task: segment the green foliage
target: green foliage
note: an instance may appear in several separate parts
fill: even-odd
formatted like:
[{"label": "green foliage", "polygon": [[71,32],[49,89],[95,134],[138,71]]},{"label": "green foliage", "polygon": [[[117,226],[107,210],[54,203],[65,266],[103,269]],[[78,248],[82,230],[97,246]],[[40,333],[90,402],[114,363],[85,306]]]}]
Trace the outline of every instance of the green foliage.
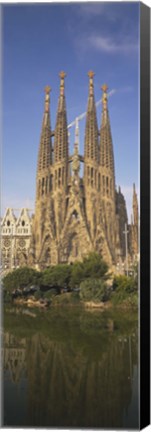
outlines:
[{"label": "green foliage", "polygon": [[80,303],[79,300],[80,300],[79,297],[78,293],[70,292],[66,293],[64,293],[60,295],[54,296],[52,298],[52,304],[55,305],[60,306],[64,306],[68,305],[70,306],[74,306]]},{"label": "green foliage", "polygon": [[35,299],[38,300],[41,298],[43,298],[43,293],[39,290],[35,292],[34,295]]},{"label": "green foliage", "polygon": [[103,302],[109,299],[109,292],[107,289],[106,283],[102,280],[90,278],[80,283],[80,299],[83,301],[92,301],[96,303],[101,302]]},{"label": "green foliage", "polygon": [[56,296],[56,290],[55,289],[51,289],[48,291],[44,292],[44,299],[49,299],[47,300],[51,299],[50,300],[55,296]]},{"label": "green foliage", "polygon": [[42,281],[44,285],[55,286],[61,287],[61,288],[70,286],[69,285],[71,276],[71,266],[67,265],[59,264],[60,265],[53,266],[46,269],[43,273]]},{"label": "green foliage", "polygon": [[9,291],[13,291],[15,289],[22,288],[29,285],[34,284],[40,284],[41,280],[41,272],[38,272],[38,271],[28,267],[21,267],[23,268],[16,269],[13,271],[8,273],[3,279],[3,284],[5,289]]},{"label": "green foliage", "polygon": [[136,281],[134,277],[130,277],[125,275],[118,275],[120,276],[115,276],[113,282],[113,290],[121,290],[127,293],[136,292],[137,290],[137,285]]},{"label": "green foliage", "polygon": [[113,292],[111,298],[113,304],[120,304],[122,303],[128,306],[137,306],[138,304],[138,290],[137,281],[136,277],[130,277],[122,275],[114,277],[113,284]]},{"label": "green foliage", "polygon": [[108,266],[104,260],[102,259],[101,255],[98,254],[94,252],[95,253],[90,253],[88,256],[83,259],[83,262],[78,262],[74,263],[72,267],[71,282],[71,287],[75,287],[80,285],[81,282],[85,280],[90,278],[93,279],[101,279],[105,280],[109,278],[109,275],[107,274],[108,270]]}]

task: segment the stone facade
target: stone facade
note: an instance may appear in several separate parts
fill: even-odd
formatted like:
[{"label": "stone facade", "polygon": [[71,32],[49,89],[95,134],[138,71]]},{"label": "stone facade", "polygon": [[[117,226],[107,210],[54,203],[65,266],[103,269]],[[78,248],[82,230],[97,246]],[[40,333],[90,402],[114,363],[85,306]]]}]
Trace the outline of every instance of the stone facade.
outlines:
[{"label": "stone facade", "polygon": [[[116,191],[115,180],[114,155],[110,122],[108,108],[108,89],[106,85],[102,85],[102,112],[100,128],[98,127],[94,91],[94,74],[91,70],[88,74],[89,80],[89,85],[84,144],[84,155],[79,155],[79,146],[78,127],[77,123],[73,155],[70,154],[68,139],[68,129],[65,93],[65,72],[60,72],[60,90],[55,128],[52,132],[50,117],[50,86],[45,87],[45,94],[44,111],[38,157],[36,181],[35,215],[30,219],[27,209],[22,209],[18,220],[11,209],[7,209],[6,213],[1,223],[2,227],[2,253],[3,267],[10,266],[30,265],[39,269],[59,263],[72,263],[76,260],[80,260],[91,251],[96,251],[102,255],[111,268],[115,269],[120,262],[124,262],[126,253],[125,226],[127,230],[128,252],[131,260],[138,255],[138,210],[137,195],[134,186],[133,195],[133,218],[129,226],[125,200],[120,188]],[[83,164],[83,175],[81,178],[81,164]]]},{"label": "stone facade", "polygon": [[[52,133],[50,118],[50,87],[45,88],[45,104],[38,160],[36,183],[36,199],[29,261],[40,269],[52,264],[61,263],[72,263],[76,260],[81,259],[91,251],[96,251],[102,254],[110,267],[114,267],[120,257],[124,258],[125,254],[123,229],[127,220],[126,204],[123,195],[116,192],[115,183],[114,154],[108,108],[108,89],[106,85],[102,86],[102,114],[100,131],[98,127],[94,91],[94,74],[91,70],[88,74],[89,78],[89,88],[86,118],[84,149],[84,155],[80,155],[78,149],[78,128],[75,137],[74,152],[70,156],[68,140],[67,117],[65,94],[65,72],[60,72],[60,90],[55,129]],[[84,164],[83,177],[80,176],[80,164]]]},{"label": "stone facade", "polygon": [[22,266],[27,265],[28,258],[28,254],[31,240],[32,218],[29,213],[28,209],[24,208],[20,210],[19,216],[16,216],[14,211],[9,207],[6,211],[4,216],[1,222],[1,259],[2,269],[4,272],[10,269]]}]

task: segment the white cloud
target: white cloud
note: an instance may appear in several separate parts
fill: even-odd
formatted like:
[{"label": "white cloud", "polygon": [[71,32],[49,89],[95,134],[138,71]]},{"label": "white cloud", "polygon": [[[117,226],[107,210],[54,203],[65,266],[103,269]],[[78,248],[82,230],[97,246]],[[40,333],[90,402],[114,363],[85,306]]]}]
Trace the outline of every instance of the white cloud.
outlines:
[{"label": "white cloud", "polygon": [[92,3],[87,2],[82,4],[81,3],[79,10],[80,14],[83,14],[87,16],[91,15],[90,16],[90,17],[94,16],[98,16],[98,14],[104,14],[105,12],[105,6],[104,4],[99,2],[99,3],[94,2]]},{"label": "white cloud", "polygon": [[87,47],[91,47],[99,51],[104,51],[104,52],[112,54],[117,53],[128,54],[137,51],[138,47],[137,43],[127,38],[126,38],[122,40],[118,41],[110,37],[106,37],[99,35],[90,35],[87,39]]}]

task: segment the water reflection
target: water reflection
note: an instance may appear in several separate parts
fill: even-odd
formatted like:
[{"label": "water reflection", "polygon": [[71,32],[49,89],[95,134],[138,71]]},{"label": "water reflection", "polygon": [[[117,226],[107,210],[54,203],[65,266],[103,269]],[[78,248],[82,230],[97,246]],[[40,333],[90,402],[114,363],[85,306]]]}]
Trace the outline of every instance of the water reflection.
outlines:
[{"label": "water reflection", "polygon": [[[26,323],[22,322],[24,329],[24,336],[19,336],[15,326],[13,331],[13,322],[11,332],[7,330],[4,333],[3,354],[4,374],[4,424],[10,426],[61,427],[120,428],[125,427],[138,428],[137,373],[137,322],[127,319],[126,315],[122,320],[109,315],[96,313],[81,313],[77,315],[73,313],[65,317],[61,315],[56,323],[56,316],[47,317],[44,327],[34,332],[34,325],[38,317],[34,320],[26,318]],[[32,332],[29,331],[29,323],[32,324]]]}]

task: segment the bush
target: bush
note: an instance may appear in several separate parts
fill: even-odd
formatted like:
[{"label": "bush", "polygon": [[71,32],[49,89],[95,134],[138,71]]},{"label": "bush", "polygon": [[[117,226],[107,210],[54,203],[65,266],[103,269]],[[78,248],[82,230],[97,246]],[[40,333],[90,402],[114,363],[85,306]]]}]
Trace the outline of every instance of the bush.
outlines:
[{"label": "bush", "polygon": [[54,266],[50,267],[43,272],[42,280],[43,284],[51,286],[57,287],[57,286],[61,288],[66,287],[68,288],[70,283],[71,273],[71,266],[62,264],[61,264]]},{"label": "bush", "polygon": [[90,278],[93,279],[100,279],[100,278],[104,280],[108,279],[110,276],[108,273],[108,266],[106,263],[99,254],[94,252],[95,253],[90,253],[88,256],[83,259],[83,262],[77,262],[73,264],[72,268],[71,279],[71,283],[70,281],[71,287],[73,287],[80,286],[80,283],[85,280]]},{"label": "bush", "polygon": [[107,289],[106,283],[102,280],[89,278],[89,279],[82,282],[81,281],[80,287],[80,291],[79,295],[81,300],[84,301],[92,301],[97,303],[100,302],[104,302],[108,300],[109,298],[109,292]]},{"label": "bush", "polygon": [[50,299],[51,300],[55,295],[56,297],[57,293],[56,289],[50,289],[50,290],[44,293],[44,299]]},{"label": "bush", "polygon": [[111,298],[113,304],[123,303],[129,305],[133,306],[137,306],[138,302],[138,291],[137,282],[136,278],[122,275],[114,277],[113,284],[113,292]]},{"label": "bush", "polygon": [[137,281],[133,278],[135,277],[131,277],[124,275],[118,275],[120,276],[115,276],[113,282],[113,290],[120,290],[124,291],[128,293],[136,292],[137,290]]},{"label": "bush", "polygon": [[41,279],[41,272],[38,272],[37,270],[27,267],[23,267],[21,268],[13,270],[15,271],[10,272],[3,278],[3,282],[4,288],[10,291],[14,290],[15,289],[20,289],[26,286],[33,284],[39,284]]}]

